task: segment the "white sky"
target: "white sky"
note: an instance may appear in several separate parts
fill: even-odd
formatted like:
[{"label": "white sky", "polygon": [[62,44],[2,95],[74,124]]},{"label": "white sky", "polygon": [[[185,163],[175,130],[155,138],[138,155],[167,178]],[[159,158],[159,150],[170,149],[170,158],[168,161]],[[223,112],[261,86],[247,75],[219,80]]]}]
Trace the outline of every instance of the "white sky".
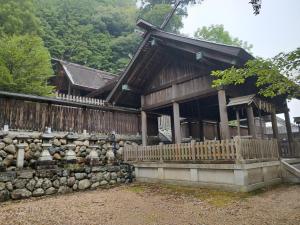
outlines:
[{"label": "white sky", "polygon": [[[285,52],[293,50],[300,46],[300,0],[262,0],[262,6],[261,13],[256,16],[253,14],[252,5],[248,4],[249,0],[204,0],[202,4],[195,5],[188,8],[188,17],[184,19],[184,27],[182,32],[191,36],[200,27],[205,26],[209,26],[213,24],[223,24],[225,28],[233,37],[237,37],[242,40],[246,41],[254,46],[252,50],[254,56],[268,57],[272,57],[280,52],[285,51]],[[300,116],[300,100],[293,100],[289,103],[290,113],[290,117]]]}]

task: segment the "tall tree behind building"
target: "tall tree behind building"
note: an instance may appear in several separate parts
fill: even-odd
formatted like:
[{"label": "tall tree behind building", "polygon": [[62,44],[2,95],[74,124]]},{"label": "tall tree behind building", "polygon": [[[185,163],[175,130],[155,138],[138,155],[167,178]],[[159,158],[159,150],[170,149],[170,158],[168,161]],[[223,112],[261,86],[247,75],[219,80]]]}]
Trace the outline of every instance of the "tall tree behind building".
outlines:
[{"label": "tall tree behind building", "polygon": [[51,68],[50,55],[41,38],[38,36],[41,32],[40,21],[35,15],[34,10],[35,10],[31,0],[0,0],[0,82],[0,90],[41,95],[48,95],[52,93],[53,87],[47,84],[49,77],[52,76],[53,72]]}]

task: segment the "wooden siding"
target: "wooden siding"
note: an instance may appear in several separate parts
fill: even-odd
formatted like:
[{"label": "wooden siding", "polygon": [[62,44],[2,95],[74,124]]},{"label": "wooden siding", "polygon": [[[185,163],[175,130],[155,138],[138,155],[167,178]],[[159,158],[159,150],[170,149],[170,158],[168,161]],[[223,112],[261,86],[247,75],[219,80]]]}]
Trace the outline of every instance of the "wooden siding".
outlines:
[{"label": "wooden siding", "polygon": [[199,77],[176,85],[176,89],[175,94],[172,86],[145,95],[145,102],[144,107],[147,107],[165,105],[171,103],[173,99],[174,100],[178,101],[185,100],[196,97],[198,95],[205,95],[205,94],[214,92],[214,90],[211,86],[212,78],[208,76],[204,76],[206,77]]},{"label": "wooden siding", "polygon": [[158,88],[164,87],[164,86],[168,85],[172,85],[172,83],[182,82],[183,80],[187,80],[195,78],[201,76],[207,76],[210,74],[206,67],[205,67],[198,65],[197,66],[190,63],[184,60],[179,61],[177,60],[172,60],[174,61],[170,63],[163,67],[159,73],[155,75],[153,79],[147,85],[147,91],[151,92],[152,91]]},{"label": "wooden siding", "polygon": [[[140,133],[140,113],[138,112],[134,113],[130,111],[107,108],[103,106],[98,108],[94,106],[90,108],[85,105],[81,106],[71,106],[38,102],[36,99],[31,101],[19,99],[0,97],[0,126],[9,125],[10,129],[19,130],[44,131],[45,127],[51,127],[53,131],[67,131],[71,130],[77,132],[81,132],[86,129],[89,132],[109,133],[113,131],[117,132],[119,134],[131,134],[135,135]],[[157,118],[149,117],[149,135],[157,135],[158,125]]]}]

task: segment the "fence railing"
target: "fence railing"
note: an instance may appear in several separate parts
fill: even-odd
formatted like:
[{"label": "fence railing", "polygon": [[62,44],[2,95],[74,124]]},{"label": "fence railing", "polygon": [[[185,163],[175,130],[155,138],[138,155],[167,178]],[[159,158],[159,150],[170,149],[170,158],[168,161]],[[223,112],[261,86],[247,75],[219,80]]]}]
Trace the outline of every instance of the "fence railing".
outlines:
[{"label": "fence railing", "polygon": [[125,146],[124,151],[124,161],[135,161],[139,162],[148,161],[160,161],[162,162],[173,161],[211,161],[246,162],[251,162],[277,160],[279,158],[278,151],[278,145],[276,140],[246,139],[237,139],[214,141],[196,142],[177,144],[146,146]]},{"label": "fence railing", "polygon": [[88,104],[95,105],[103,106],[105,105],[105,101],[101,99],[100,99],[85,97],[70,95],[66,94],[56,93],[56,99],[60,99],[62,100],[75,102]]}]

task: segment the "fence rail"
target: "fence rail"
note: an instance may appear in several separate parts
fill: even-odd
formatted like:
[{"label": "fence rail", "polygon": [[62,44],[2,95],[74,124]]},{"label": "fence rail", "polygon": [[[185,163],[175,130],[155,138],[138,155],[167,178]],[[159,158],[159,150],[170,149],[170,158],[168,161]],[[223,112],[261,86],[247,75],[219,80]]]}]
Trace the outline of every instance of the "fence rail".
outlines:
[{"label": "fence rail", "polygon": [[163,161],[165,162],[170,161],[219,161],[242,162],[250,162],[274,160],[278,159],[278,145],[276,140],[246,139],[236,139],[216,141],[195,142],[179,144],[160,145],[150,146],[125,146],[124,151],[124,161]]},{"label": "fence rail", "polygon": [[56,93],[56,99],[59,99],[69,101],[82,103],[94,105],[103,106],[105,105],[105,101],[101,99],[92,98],[86,97],[77,96],[64,94]]}]

